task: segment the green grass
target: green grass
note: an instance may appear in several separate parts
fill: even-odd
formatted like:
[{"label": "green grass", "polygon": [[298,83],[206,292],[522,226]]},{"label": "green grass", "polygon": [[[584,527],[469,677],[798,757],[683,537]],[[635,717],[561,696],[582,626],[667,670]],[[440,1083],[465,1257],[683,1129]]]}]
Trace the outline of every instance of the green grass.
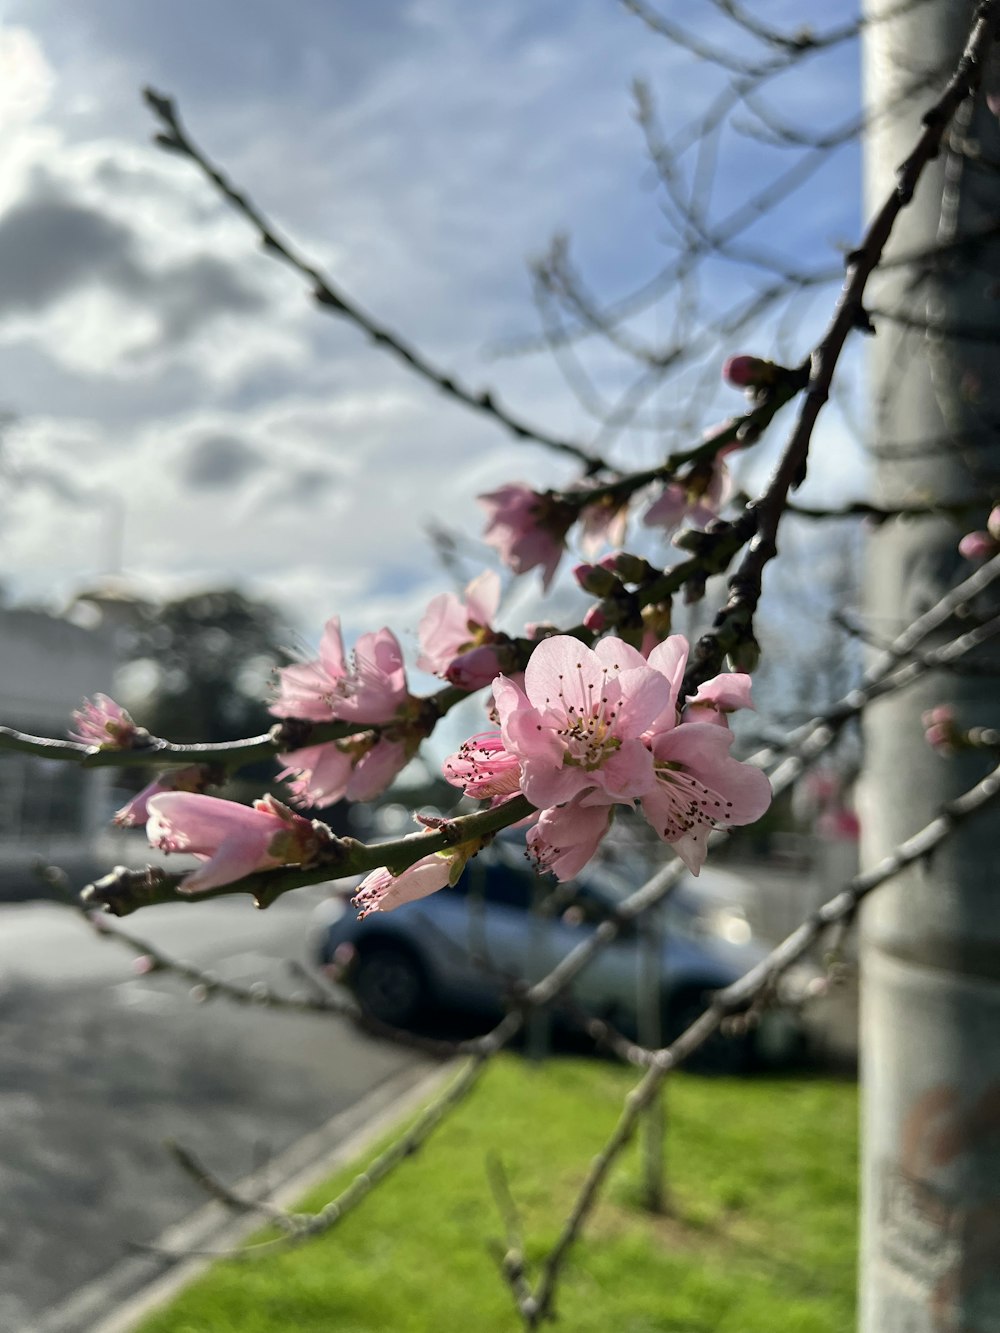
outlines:
[{"label": "green grass", "polygon": [[[849,1084],[816,1079],[750,1080],[699,1079],[681,1074],[668,1087],[667,1157],[672,1215],[652,1219],[635,1209],[638,1165],[634,1145],[619,1159],[601,1202],[568,1265],[558,1299],[559,1326],[571,1333],[834,1333],[853,1326],[855,1267],[856,1088]],[[520,1328],[493,1257],[503,1232],[485,1175],[487,1154],[499,1155],[524,1218],[528,1254],[537,1258],[554,1238],[582,1174],[612,1127],[636,1073],[593,1061],[564,1059],[537,1067],[508,1056],[496,1061],[470,1098],[422,1149],[325,1238],[264,1261],[220,1264],[167,1308],[143,1323],[141,1333],[477,1333]],[[318,1208],[354,1171],[339,1173],[305,1201]]]}]

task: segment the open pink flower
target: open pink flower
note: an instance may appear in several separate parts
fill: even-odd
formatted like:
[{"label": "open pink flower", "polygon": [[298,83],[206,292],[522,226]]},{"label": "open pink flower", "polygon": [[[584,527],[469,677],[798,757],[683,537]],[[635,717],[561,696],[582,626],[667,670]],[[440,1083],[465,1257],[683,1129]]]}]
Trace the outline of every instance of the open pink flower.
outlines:
[{"label": "open pink flower", "polygon": [[664,528],[670,534],[683,523],[689,526],[702,529],[719,516],[732,491],[731,474],[722,456],[729,449],[722,449],[708,469],[701,465],[695,466],[682,482],[672,482],[665,486],[659,498],[652,504],[643,517],[643,526]]},{"label": "open pink flower", "polygon": [[588,788],[601,788],[611,800],[631,802],[653,784],[652,759],[641,736],[670,704],[670,682],[621,639],[603,638],[593,651],[572,637],[560,635],[541,641],[526,666],[524,691],[503,676],[494,683],[494,695],[504,746],[521,761],[523,792],[538,808],[559,805]]},{"label": "open pink flower", "polygon": [[640,798],[643,814],[660,838],[672,845],[691,872],[698,874],[707,854],[708,837],[715,826],[730,827],[752,823],[766,811],[771,801],[770,783],[762,770],[733,759],[729,752],[734,737],[728,727],[701,723],[682,723],[671,729],[660,731],[651,741],[654,762],[655,782],[653,790]]},{"label": "open pink flower", "polygon": [[753,710],[754,706],[751,696],[751,678],[748,674],[737,672],[727,672],[719,675],[701,685],[693,698],[689,699],[685,707],[683,721],[688,722],[712,723],[724,726],[728,725],[727,718],[730,713],[746,708]]},{"label": "open pink flower", "polygon": [[[283,753],[278,758],[287,766],[280,777],[291,778],[293,799],[300,804],[327,806],[345,797],[354,800],[369,800],[382,792],[411,758],[422,735],[414,726],[414,701],[408,690],[402,651],[394,634],[387,628],[360,636],[349,663],[345,658],[339,620],[335,616],[326,623],[318,660],[283,668],[279,673],[279,693],[270,710],[275,716],[313,721],[358,721],[359,729],[356,735]],[[392,736],[378,735],[364,724],[386,725],[395,722]]]},{"label": "open pink flower", "polygon": [[448,885],[452,870],[451,860],[440,854],[432,854],[424,857],[399,874],[394,876],[385,866],[374,870],[366,877],[351,900],[361,920],[372,912],[389,912],[405,903],[419,900]]},{"label": "open pink flower", "polygon": [[132,747],[141,729],[137,727],[126,710],[105,694],[99,692],[90,699],[84,699],[81,707],[73,712],[72,717],[78,729],[69,733],[70,738],[85,744],[107,749],[126,749]]},{"label": "open pink flower", "polygon": [[378,724],[390,721],[409,700],[402,650],[394,634],[387,628],[360,636],[349,663],[345,658],[339,618],[333,616],[325,625],[318,659],[279,670],[279,691],[269,711],[277,717],[319,721],[338,719]]},{"label": "open pink flower", "polygon": [[169,792],[150,798],[147,836],[151,845],[167,852],[184,852],[200,857],[206,864],[185,877],[179,887],[183,893],[196,893],[233,882],[256,871],[292,863],[310,864],[330,838],[324,826],[311,823],[268,795],[256,801],[252,807],[199,793]]},{"label": "open pink flower", "polygon": [[443,767],[445,777],[453,785],[460,787],[473,799],[490,799],[495,797],[512,795],[520,790],[521,776],[519,759],[505,748],[499,731],[478,734],[462,744],[458,752],[447,759]]},{"label": "open pink flower", "polygon": [[527,836],[529,854],[534,865],[541,872],[551,871],[560,882],[573,878],[592,858],[610,826],[612,807],[606,802],[590,805],[586,793],[563,805],[545,810]]},{"label": "open pink flower", "polygon": [[575,508],[555,500],[551,495],[538,493],[523,483],[511,483],[493,492],[476,497],[488,510],[488,520],[484,535],[486,542],[497,549],[503,562],[517,574],[525,573],[537,566],[541,566],[543,587],[547,589],[555,574],[563,551],[566,534],[576,515]]},{"label": "open pink flower", "polygon": [[421,669],[442,676],[450,662],[459,654],[485,641],[484,634],[492,635],[491,623],[498,610],[500,599],[500,580],[495,572],[486,570],[468,584],[462,600],[453,593],[443,593],[432,599],[418,626],[418,637],[421,649],[417,664]]},{"label": "open pink flower", "polygon": [[420,740],[415,735],[404,740],[390,739],[368,731],[345,738],[280,754],[278,758],[286,767],[279,775],[280,780],[291,779],[290,789],[295,804],[325,808],[343,798],[354,801],[372,800],[384,791],[412,757]]},{"label": "open pink flower", "polygon": [[584,507],[580,514],[580,545],[586,555],[594,556],[605,546],[620,547],[624,542],[628,525],[629,502],[607,497]]}]

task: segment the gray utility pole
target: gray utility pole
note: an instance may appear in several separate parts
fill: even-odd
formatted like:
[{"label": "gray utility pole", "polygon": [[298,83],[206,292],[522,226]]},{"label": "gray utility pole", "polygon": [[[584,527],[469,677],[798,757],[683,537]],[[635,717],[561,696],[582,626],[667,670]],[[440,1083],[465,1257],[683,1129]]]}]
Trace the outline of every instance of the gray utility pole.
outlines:
[{"label": "gray utility pole", "polygon": [[[860,1326],[864,1333],[1000,1333],[1000,820],[993,806],[943,845],[933,858],[874,894],[862,919],[863,1196]],[[872,443],[876,450],[876,499],[883,503],[970,503],[965,517],[889,521],[871,538],[866,579],[868,624],[876,634],[891,638],[972,570],[955,549],[964,532],[982,527],[1000,485],[1000,133],[980,94],[963,108],[893,237],[888,259],[944,246],[938,257],[885,270],[869,294],[877,336],[871,341]],[[920,711],[942,702],[953,705],[960,725],[1000,726],[1000,677],[936,672],[916,687],[875,705],[866,724],[866,764],[861,793],[864,864],[871,867],[896,844],[930,820],[941,803],[984,775],[989,757],[970,752],[945,760],[923,742]],[[906,157],[919,133],[921,111],[932,103],[960,54],[974,15],[968,0],[869,0],[864,38],[865,91],[872,126],[866,143],[866,214],[870,216],[892,185],[894,167]],[[955,248],[963,237],[992,232],[979,246]],[[986,87],[999,86],[995,67]]]}]

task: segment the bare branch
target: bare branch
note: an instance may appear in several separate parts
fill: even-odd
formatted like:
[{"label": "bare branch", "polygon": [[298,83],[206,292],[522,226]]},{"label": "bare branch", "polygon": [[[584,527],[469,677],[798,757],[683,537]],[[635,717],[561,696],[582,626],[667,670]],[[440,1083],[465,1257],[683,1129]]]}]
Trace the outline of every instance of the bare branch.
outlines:
[{"label": "bare branch", "polygon": [[571,440],[563,439],[527,423],[508,411],[490,390],[473,391],[435,365],[422,352],[374,318],[282,238],[247,195],[231,183],[227,176],[205,156],[184,130],[173,99],[148,87],[144,92],[145,101],[164,128],[154,138],[161,147],[190,158],[226,200],[257,231],[265,252],[291,266],[307,280],[319,307],[354,324],[380,346],[401,360],[408,368],[455,401],[494,420],[518,440],[535,442],[583,463],[589,475],[608,468],[606,462]]},{"label": "bare branch", "polygon": [[850,331],[868,326],[863,300],[868,279],[877,265],[899,214],[907,206],[928,163],[937,155],[949,121],[962,102],[976,92],[997,26],[997,0],[986,0],[958,66],[941,97],[923,117],[923,131],[913,151],[897,171],[897,184],[868,227],[860,248],[850,256],[846,280],[832,323],[813,354],[810,383],[792,435],[767,489],[755,505],[759,518],[758,531],[735,574],[729,579],[730,596],[710,632],[699,641],[685,676],[684,689],[687,694],[717,672],[726,654],[740,650],[741,645],[753,645],[752,626],[765,567],[777,552],[777,532],[791,491],[804,481],[813,428],[828,397],[836,365]]}]

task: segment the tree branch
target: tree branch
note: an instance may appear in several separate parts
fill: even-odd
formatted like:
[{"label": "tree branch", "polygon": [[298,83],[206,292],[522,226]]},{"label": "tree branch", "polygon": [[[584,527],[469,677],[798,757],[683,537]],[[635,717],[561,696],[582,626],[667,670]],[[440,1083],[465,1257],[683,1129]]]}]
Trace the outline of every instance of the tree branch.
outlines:
[{"label": "tree branch", "polygon": [[608,468],[607,462],[572,441],[566,440],[527,423],[508,411],[490,390],[474,391],[443,371],[413,345],[374,318],[281,237],[248,196],[232,183],[202,152],[184,130],[173,99],[148,87],[144,92],[145,101],[164,128],[154,138],[159,146],[189,158],[203,173],[223,197],[258,232],[263,250],[297,270],[310,284],[315,301],[323,309],[356,325],[377,345],[394,355],[416,374],[465,407],[486,415],[517,439],[536,443],[581,462],[589,475]]}]

